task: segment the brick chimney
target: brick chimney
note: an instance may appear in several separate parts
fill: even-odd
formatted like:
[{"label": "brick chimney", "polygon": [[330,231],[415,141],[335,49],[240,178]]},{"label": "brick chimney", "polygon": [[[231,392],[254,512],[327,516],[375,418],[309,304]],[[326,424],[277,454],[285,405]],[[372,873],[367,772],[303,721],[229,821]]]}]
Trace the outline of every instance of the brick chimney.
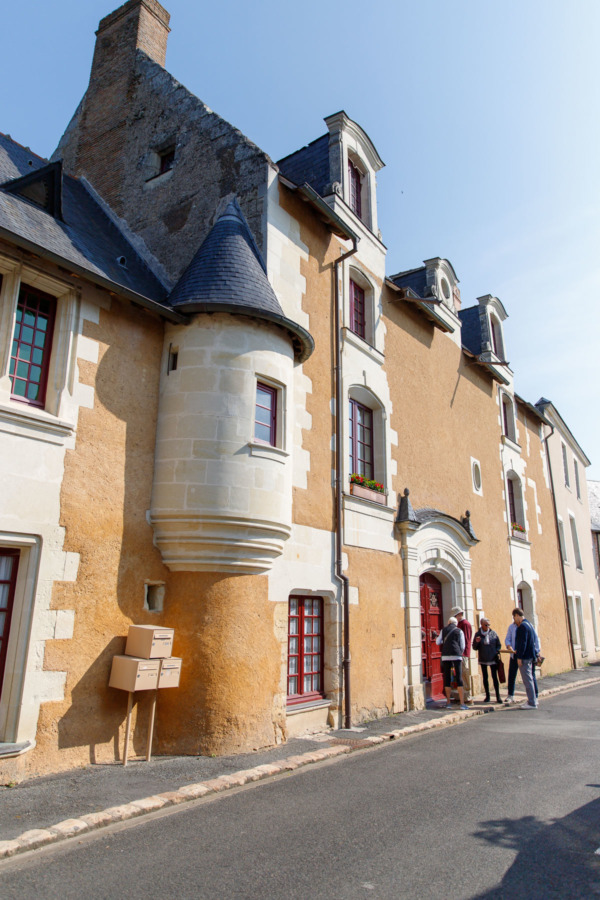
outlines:
[{"label": "brick chimney", "polygon": [[124,157],[127,145],[125,131],[128,119],[134,114],[133,104],[135,95],[136,51],[140,50],[164,68],[170,16],[157,0],[129,0],[99,22],[89,84],[82,105],[65,133],[53,158],[62,157],[65,168],[72,174],[85,175],[96,189],[117,213],[121,213],[120,186],[127,161]]}]

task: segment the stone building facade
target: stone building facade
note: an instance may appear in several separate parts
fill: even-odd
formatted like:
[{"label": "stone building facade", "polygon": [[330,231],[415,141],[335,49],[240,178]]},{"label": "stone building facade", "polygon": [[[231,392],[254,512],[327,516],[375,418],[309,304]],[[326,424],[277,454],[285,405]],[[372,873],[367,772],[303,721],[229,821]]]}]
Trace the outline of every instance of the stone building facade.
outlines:
[{"label": "stone building facade", "polygon": [[[504,349],[505,306],[490,294],[464,307],[451,262],[437,257],[391,276],[377,222],[377,173],[384,164],[367,133],[342,111],[326,118],[326,134],[276,163],[178,83],[164,69],[169,16],[156,0],[130,0],[100,22],[88,89],[49,164],[7,139],[3,145],[0,192],[2,292],[0,364],[0,451],[4,488],[0,505],[0,552],[13,611],[0,706],[0,771],[5,779],[119,757],[124,738],[124,696],[107,686],[112,655],[122,652],[129,623],[172,626],[184,669],[179,690],[159,692],[155,753],[231,753],[282,742],[290,735],[337,726],[435,702],[441,691],[435,635],[456,604],[475,625],[484,610],[502,636],[518,601],[539,630],[549,671],[565,670],[571,661],[544,434],[545,412],[517,397]],[[17,392],[10,340],[27,311],[23,283],[57,298],[46,391],[32,401]],[[145,747],[148,698],[143,695],[135,707],[135,748]],[[60,186],[65,202],[61,212],[50,203]],[[479,688],[475,664],[470,688]]]}]

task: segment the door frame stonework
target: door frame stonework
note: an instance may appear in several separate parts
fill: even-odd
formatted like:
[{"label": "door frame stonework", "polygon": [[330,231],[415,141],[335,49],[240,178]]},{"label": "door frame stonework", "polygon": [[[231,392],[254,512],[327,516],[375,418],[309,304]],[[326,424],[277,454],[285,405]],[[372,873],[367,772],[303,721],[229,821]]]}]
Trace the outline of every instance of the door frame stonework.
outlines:
[{"label": "door frame stonework", "polygon": [[425,688],[422,675],[421,654],[421,614],[420,581],[421,575],[429,573],[437,578],[442,586],[442,601],[443,619],[445,624],[453,607],[458,605],[464,609],[466,618],[472,623],[474,612],[471,579],[471,567],[470,548],[475,542],[458,522],[441,513],[438,517],[431,518],[422,525],[414,525],[401,531],[401,554],[404,570],[404,598],[406,630],[407,666],[407,708],[412,709],[423,709],[426,703]]}]

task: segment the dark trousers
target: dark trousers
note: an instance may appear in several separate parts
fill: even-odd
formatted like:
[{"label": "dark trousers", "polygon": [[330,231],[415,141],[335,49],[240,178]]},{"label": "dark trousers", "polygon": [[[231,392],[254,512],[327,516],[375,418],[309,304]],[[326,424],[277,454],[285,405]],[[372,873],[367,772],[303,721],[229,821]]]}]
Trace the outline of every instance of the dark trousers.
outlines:
[{"label": "dark trousers", "polygon": [[491,671],[494,689],[496,694],[496,699],[500,702],[500,693],[497,668],[497,664],[492,664],[490,665],[481,665],[483,682],[486,700],[490,700],[489,681],[488,670]]}]

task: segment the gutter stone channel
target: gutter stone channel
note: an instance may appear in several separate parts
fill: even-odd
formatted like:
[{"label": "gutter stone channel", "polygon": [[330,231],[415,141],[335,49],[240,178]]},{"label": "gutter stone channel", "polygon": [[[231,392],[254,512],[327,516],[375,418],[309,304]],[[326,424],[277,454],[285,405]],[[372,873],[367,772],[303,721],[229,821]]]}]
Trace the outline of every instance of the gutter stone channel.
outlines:
[{"label": "gutter stone channel", "polygon": [[[149,783],[158,786],[192,772],[200,766],[202,773],[216,776],[96,811],[65,819],[47,827],[33,827],[11,838],[20,823],[38,824],[44,813],[51,822],[53,812],[59,813],[65,802],[83,802],[79,782],[101,769],[102,783],[93,786],[87,797],[88,805],[98,807],[98,800],[123,795],[123,789],[135,790],[128,775],[136,773],[137,763],[133,759],[127,769],[117,764],[88,767],[59,775],[36,779],[11,788],[0,788],[0,803],[3,813],[0,823],[0,841],[0,861],[130,819],[295,770],[304,766],[332,759],[439,728],[452,726],[481,715],[513,709],[509,706],[486,705],[479,697],[470,710],[446,712],[439,708],[402,713],[373,721],[349,730],[339,730],[290,740],[286,745],[258,753],[226,758],[158,758],[144,770],[141,780],[146,790]],[[600,683],[600,667],[590,666],[584,669],[538,679],[540,699]],[[266,762],[235,771],[235,765],[258,758]],[[148,770],[155,764],[174,764],[174,769]],[[299,748],[306,751],[279,758],[280,753]],[[233,769],[230,774],[215,774],[226,768]],[[7,813],[13,820],[9,823],[5,817]],[[63,799],[57,805],[56,797]]]}]

